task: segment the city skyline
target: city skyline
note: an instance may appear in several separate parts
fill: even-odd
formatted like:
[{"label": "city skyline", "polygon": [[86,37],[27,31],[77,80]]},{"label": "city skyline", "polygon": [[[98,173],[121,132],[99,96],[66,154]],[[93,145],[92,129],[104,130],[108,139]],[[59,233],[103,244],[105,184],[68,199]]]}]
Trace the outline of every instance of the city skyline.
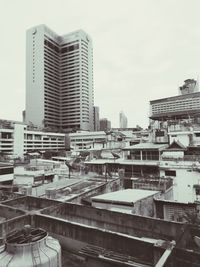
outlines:
[{"label": "city skyline", "polygon": [[[118,114],[122,109],[128,117],[130,128],[138,124],[143,127],[148,127],[149,101],[178,94],[178,87],[188,78],[196,79],[199,74],[200,66],[198,62],[198,55],[200,51],[198,44],[200,42],[199,19],[198,12],[200,5],[199,1],[169,1],[165,2],[157,1],[127,1],[125,6],[122,1],[83,1],[75,1],[71,4],[67,1],[59,1],[57,6],[50,5],[51,1],[20,1],[13,3],[0,0],[2,13],[1,24],[7,26],[2,28],[1,36],[2,40],[0,47],[1,69],[1,86],[2,90],[0,119],[22,120],[22,112],[25,108],[25,33],[28,28],[40,24],[46,24],[54,31],[61,35],[81,28],[89,34],[93,40],[94,62],[94,105],[100,107],[100,118],[107,117],[112,123],[113,127],[118,126]],[[70,11],[66,16],[66,9]]]}]

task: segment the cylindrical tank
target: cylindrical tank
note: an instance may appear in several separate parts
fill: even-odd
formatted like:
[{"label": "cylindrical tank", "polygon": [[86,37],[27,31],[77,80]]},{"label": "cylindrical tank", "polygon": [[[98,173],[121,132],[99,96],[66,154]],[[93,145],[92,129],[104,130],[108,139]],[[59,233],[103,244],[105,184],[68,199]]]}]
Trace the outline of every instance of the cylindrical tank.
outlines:
[{"label": "cylindrical tank", "polygon": [[59,242],[55,239],[49,236],[48,236],[47,232],[39,228],[35,229],[28,226],[21,230],[16,231],[7,237],[5,246],[3,251],[0,252],[0,267],[34,267],[61,267],[61,248]]},{"label": "cylindrical tank", "polygon": [[56,188],[47,188],[45,191],[47,198],[54,199],[56,198]]}]

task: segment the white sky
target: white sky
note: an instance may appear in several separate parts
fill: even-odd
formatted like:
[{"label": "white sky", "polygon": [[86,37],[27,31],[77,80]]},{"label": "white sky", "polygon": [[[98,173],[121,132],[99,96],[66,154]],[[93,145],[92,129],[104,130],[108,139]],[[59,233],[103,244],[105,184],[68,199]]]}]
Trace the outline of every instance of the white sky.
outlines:
[{"label": "white sky", "polygon": [[137,124],[143,127],[148,127],[149,100],[176,95],[178,91],[178,86],[182,85],[184,80],[188,78],[196,78],[200,73],[200,0],[55,0],[0,0],[0,21],[1,29],[0,36],[1,40],[0,45],[0,119],[22,120],[22,111],[25,105],[25,31],[34,25],[45,24],[54,31],[61,35],[82,28],[93,38],[94,62],[94,85],[95,105],[100,106],[100,117],[106,117],[111,120],[113,127],[119,127],[119,113],[122,109],[128,118],[128,126],[133,128]]}]

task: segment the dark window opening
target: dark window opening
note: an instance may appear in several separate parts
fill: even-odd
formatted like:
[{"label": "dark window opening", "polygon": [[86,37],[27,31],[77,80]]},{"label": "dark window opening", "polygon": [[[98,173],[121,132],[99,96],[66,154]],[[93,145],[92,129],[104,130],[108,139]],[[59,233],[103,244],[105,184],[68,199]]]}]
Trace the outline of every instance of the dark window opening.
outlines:
[{"label": "dark window opening", "polygon": [[165,172],[165,176],[174,176],[175,178],[176,174],[176,171],[170,170],[166,170]]}]

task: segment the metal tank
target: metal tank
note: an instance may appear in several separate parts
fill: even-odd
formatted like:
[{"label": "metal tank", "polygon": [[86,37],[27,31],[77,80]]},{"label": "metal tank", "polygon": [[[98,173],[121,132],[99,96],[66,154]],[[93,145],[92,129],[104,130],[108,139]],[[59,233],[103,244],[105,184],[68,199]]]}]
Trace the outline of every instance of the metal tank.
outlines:
[{"label": "metal tank", "polygon": [[57,240],[49,236],[46,231],[40,228],[32,228],[28,225],[21,230],[15,231],[7,235],[6,240],[4,247],[0,252],[0,267],[57,267],[61,267],[61,246]]},{"label": "metal tank", "polygon": [[45,191],[46,197],[51,199],[55,199],[56,198],[56,194],[57,192],[56,188],[50,187],[51,188],[47,188]]}]

